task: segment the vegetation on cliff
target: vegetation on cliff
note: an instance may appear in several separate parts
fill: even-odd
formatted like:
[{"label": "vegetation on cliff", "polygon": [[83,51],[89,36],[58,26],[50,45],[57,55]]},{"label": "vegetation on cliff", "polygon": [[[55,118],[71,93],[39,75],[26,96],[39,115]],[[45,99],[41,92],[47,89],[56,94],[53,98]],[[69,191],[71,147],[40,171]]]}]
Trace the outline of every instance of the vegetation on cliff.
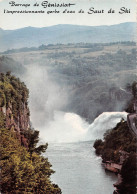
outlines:
[{"label": "vegetation on cliff", "polygon": [[[96,154],[102,155],[101,156],[104,162],[109,161],[114,162],[112,163],[122,164],[122,167],[121,171],[120,172],[122,178],[122,182],[116,185],[117,189],[118,189],[118,193],[123,194],[130,194],[128,193],[135,194],[136,192],[136,164],[136,157],[137,139],[135,135],[131,131],[128,126],[128,123],[122,119],[116,126],[115,128],[106,131],[104,135],[104,140],[99,139],[95,141],[93,146],[96,150]],[[135,103],[137,95],[137,86],[136,88],[137,83],[135,82],[131,85],[129,85],[129,91],[132,91],[133,97],[129,103],[126,110],[130,113],[134,113],[135,111]],[[128,156],[122,161],[124,162],[121,163],[121,159],[120,155],[121,151],[125,153]],[[137,120],[135,116],[135,125],[137,122]]]},{"label": "vegetation on cliff", "polygon": [[94,146],[95,150],[96,148],[96,153],[102,156],[102,159],[105,161],[109,160],[110,161],[114,161],[115,163],[119,163],[120,161],[120,156],[119,151],[122,150],[128,152],[136,152],[136,145],[137,147],[136,137],[133,137],[133,136],[129,129],[126,121],[122,120],[121,121],[121,122],[117,124],[118,125],[114,128],[107,131],[104,135],[104,141],[100,140],[100,139],[95,141]]},{"label": "vegetation on cliff", "polygon": [[[33,193],[60,194],[61,192],[60,188],[56,185],[52,183],[50,179],[50,175],[55,172],[51,169],[51,165],[47,158],[45,158],[40,154],[46,151],[47,145],[36,146],[39,141],[39,132],[32,129],[27,129],[25,128],[20,131],[16,131],[13,124],[12,126],[7,126],[6,122],[9,115],[5,114],[1,108],[0,115],[0,165],[1,169],[0,176],[0,187],[1,193]],[[5,74],[0,74],[0,108],[5,106],[7,111],[10,102],[10,106],[12,103],[13,114],[13,120],[20,116],[19,112],[23,109],[24,102],[27,107],[28,94],[28,90],[25,85],[25,84],[20,82],[20,80],[10,75],[10,73]],[[26,142],[26,146],[23,146],[22,140],[21,136]]]},{"label": "vegetation on cliff", "polygon": [[11,76],[9,72],[8,71],[6,75],[2,73],[1,72],[0,79],[0,107],[6,106],[7,107],[8,107],[10,102],[12,105],[12,109],[15,115],[17,116],[18,112],[22,110],[23,107],[22,107],[24,103],[27,104],[27,100],[29,95],[29,92],[24,83],[22,82],[14,76]]}]

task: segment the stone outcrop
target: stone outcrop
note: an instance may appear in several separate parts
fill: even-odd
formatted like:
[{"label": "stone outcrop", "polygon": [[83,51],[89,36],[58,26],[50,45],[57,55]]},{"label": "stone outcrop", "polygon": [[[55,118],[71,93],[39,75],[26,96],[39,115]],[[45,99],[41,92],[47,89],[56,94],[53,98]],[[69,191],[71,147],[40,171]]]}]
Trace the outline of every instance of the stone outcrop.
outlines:
[{"label": "stone outcrop", "polygon": [[117,173],[121,170],[122,166],[121,164],[117,164],[113,162],[109,161],[106,161],[105,164],[105,169],[115,173]]},{"label": "stone outcrop", "polygon": [[30,115],[28,106],[28,102],[29,92],[24,82],[22,82],[17,78],[16,77],[11,75],[10,72],[7,72],[6,75],[2,73],[0,73],[0,112],[3,113],[4,117],[4,125],[3,127],[13,132],[15,132],[16,135],[20,141],[23,146],[28,147],[27,139],[25,137],[25,131],[27,131],[30,127]]},{"label": "stone outcrop", "polygon": [[16,132],[17,136],[21,142],[21,144],[25,146],[26,147],[28,147],[28,142],[27,140],[22,133],[24,131],[29,129],[30,128],[30,124],[29,109],[25,103],[23,104],[22,105],[23,108],[19,112],[17,117],[15,119],[13,112],[12,103],[8,103],[8,104],[7,108],[6,106],[0,107],[0,111],[4,114],[6,122],[5,125],[6,123],[6,128],[12,131]]}]

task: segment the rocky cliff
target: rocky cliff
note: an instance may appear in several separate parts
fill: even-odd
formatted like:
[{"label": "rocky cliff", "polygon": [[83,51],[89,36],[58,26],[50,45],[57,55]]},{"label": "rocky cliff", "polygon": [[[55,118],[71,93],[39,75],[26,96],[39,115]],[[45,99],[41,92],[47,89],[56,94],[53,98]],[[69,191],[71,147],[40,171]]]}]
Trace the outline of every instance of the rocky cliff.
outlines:
[{"label": "rocky cliff", "polygon": [[31,130],[28,103],[28,99],[29,93],[24,83],[23,83],[18,79],[14,76],[10,75],[10,71],[6,75],[1,73],[0,76],[0,169],[0,193],[32,193],[61,194],[61,189],[55,184],[50,180],[50,175],[55,172],[51,169],[51,165],[47,158],[40,155],[45,152],[47,148],[47,144],[38,146],[39,140],[39,131],[32,129]]},{"label": "rocky cliff", "polygon": [[11,129],[13,126],[14,130],[14,131],[21,132],[23,130],[27,130],[29,128],[30,124],[29,116],[28,113],[29,115],[29,110],[27,106],[24,104],[22,105],[23,107],[22,111],[18,113],[18,114],[17,118],[14,118],[13,113],[12,103],[8,103],[8,104],[7,108],[6,106],[0,107],[0,111],[6,116],[6,127],[9,129]]},{"label": "rocky cliff", "polygon": [[27,89],[24,83],[21,83],[18,79],[13,76],[10,75],[10,73],[5,74],[7,75],[1,74],[0,77],[0,112],[2,112],[5,117],[5,125],[8,130],[16,132],[17,135],[21,142],[21,144],[25,146],[26,148],[28,145],[27,140],[22,133],[24,131],[29,129],[30,127],[30,123],[28,103],[28,96],[29,94]]}]

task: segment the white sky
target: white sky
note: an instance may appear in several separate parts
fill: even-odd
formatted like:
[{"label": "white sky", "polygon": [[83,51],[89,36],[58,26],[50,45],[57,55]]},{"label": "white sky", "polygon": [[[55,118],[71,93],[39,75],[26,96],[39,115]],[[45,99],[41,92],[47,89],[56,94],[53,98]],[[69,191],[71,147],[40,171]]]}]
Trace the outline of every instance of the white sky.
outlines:
[{"label": "white sky", "polygon": [[[75,11],[77,12],[74,14],[63,14],[62,15],[62,11],[67,8],[49,8],[44,9],[41,5],[41,4],[44,0],[13,0],[14,1],[18,4],[31,4],[31,5],[32,6],[27,8],[14,6],[13,7],[8,3],[12,0],[0,0],[0,28],[7,29],[15,29],[30,26],[37,27],[41,27],[50,26],[58,24],[71,24],[95,26],[100,25],[110,25],[127,22],[135,22],[136,20],[136,0],[63,0],[50,0],[47,2],[52,3],[75,3],[76,5],[71,7],[66,9],[70,10]],[[48,13],[42,14],[11,14],[4,13],[4,9],[7,10],[43,10],[47,12],[47,10],[59,10],[61,13],[57,14],[46,14]],[[93,9],[100,10],[104,9],[105,13],[103,14],[89,14],[87,13],[91,7],[95,7]],[[121,7],[126,7],[124,8],[130,9],[131,13],[127,13],[121,14],[118,13]],[[107,11],[111,8],[112,8],[117,12],[113,14],[108,14]],[[37,1],[40,5],[40,6],[36,8],[33,7],[33,4],[36,3]],[[80,14],[76,13],[81,9],[82,9],[86,12],[82,14]]]}]

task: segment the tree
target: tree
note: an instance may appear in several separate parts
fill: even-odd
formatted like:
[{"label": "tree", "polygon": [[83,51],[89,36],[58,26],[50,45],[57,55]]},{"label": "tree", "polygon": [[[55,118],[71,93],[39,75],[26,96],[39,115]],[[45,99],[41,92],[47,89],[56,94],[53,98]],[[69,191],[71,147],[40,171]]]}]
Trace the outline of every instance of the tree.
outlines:
[{"label": "tree", "polygon": [[[51,182],[50,177],[54,172],[51,168],[51,165],[47,158],[41,157],[41,153],[46,151],[48,144],[37,146],[39,142],[39,131],[32,129],[25,128],[25,126],[21,128],[21,132],[17,132],[15,126],[11,126],[9,121],[9,125],[7,127],[5,120],[9,119],[11,115],[15,123],[18,118],[19,126],[21,125],[19,117],[20,117],[23,111],[23,107],[26,106],[26,113],[27,121],[29,124],[29,119],[27,103],[28,96],[29,92],[24,83],[20,82],[21,81],[8,73],[5,75],[0,73],[0,107],[4,106],[3,105],[3,100],[6,108],[10,107],[11,113],[4,115],[0,108],[0,168],[1,166],[0,175],[0,192],[3,193],[17,194],[34,193],[38,194],[42,193],[51,194],[61,194],[61,191],[59,187]],[[22,136],[26,142],[27,141],[26,148],[22,141]]]},{"label": "tree", "polygon": [[[0,128],[0,162],[1,170],[0,174],[1,178],[0,182],[1,190],[2,193],[25,193],[32,193],[61,194],[61,191],[59,187],[51,182],[50,179],[50,175],[55,172],[51,169],[51,165],[48,160],[39,154],[44,151],[47,147],[47,144],[44,146],[35,147],[37,141],[33,140],[38,138],[37,134],[37,131],[33,137],[33,139],[31,148],[35,148],[30,150],[32,151],[27,151],[26,147],[21,146],[19,139],[17,137],[15,132],[11,132],[5,128]],[[3,122],[1,120],[1,127],[4,123],[4,119]]]}]

